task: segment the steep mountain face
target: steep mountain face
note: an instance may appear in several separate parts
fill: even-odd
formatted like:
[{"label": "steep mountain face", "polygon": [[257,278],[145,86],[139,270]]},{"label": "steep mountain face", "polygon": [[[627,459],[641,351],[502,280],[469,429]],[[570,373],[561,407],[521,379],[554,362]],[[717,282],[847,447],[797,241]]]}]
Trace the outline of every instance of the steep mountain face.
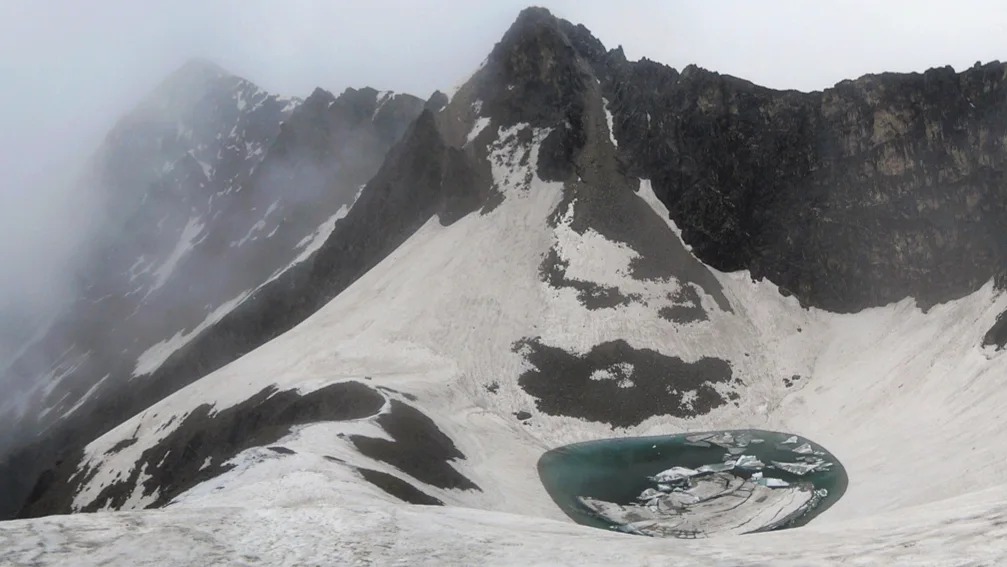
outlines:
[{"label": "steep mountain face", "polygon": [[[586,31],[537,8],[524,11],[477,72],[454,95],[414,104],[417,116],[331,230],[318,231],[317,252],[279,273],[263,271],[261,284],[131,383],[149,385],[141,395],[101,392],[95,408],[138,408],[108,432],[96,427],[69,443],[60,462],[45,462],[19,515],[167,507],[164,516],[96,516],[103,530],[134,521],[169,535],[175,521],[208,526],[196,548],[233,559],[237,551],[276,559],[277,548],[303,553],[286,520],[323,524],[334,562],[483,562],[609,560],[613,552],[696,562],[765,563],[795,557],[804,564],[841,559],[891,559],[885,544],[926,547],[925,560],[972,548],[987,530],[999,531],[1000,454],[1007,443],[1007,431],[998,426],[1007,395],[999,385],[1006,296],[996,284],[998,201],[999,64],[953,74],[866,77],[821,93],[777,92],[691,67],[681,73],[650,61],[628,62],[619,50],[608,51]],[[536,462],[545,449],[587,439],[728,428],[786,431],[813,438],[842,460],[851,480],[844,496],[800,538],[771,533],[661,549],[642,538],[616,539],[552,522],[565,519],[536,478]],[[331,164],[324,110],[337,105],[317,91],[288,118],[259,170],[291,140],[305,141],[319,169]],[[0,529],[17,553],[29,554],[49,524],[28,523]],[[961,522],[946,546],[926,545],[951,519]],[[86,523],[74,518],[57,523],[90,542]],[[297,136],[283,137],[302,109],[313,107]],[[439,511],[407,504],[446,505]],[[311,177],[289,179],[292,189]]]},{"label": "steep mountain face", "polygon": [[[359,194],[360,187],[375,174],[386,153],[424,107],[421,98],[369,89],[348,90],[338,97],[319,89],[303,101],[279,98],[206,62],[191,62],[173,74],[113,129],[94,161],[93,174],[86,181],[105,193],[106,219],[81,267],[79,296],[49,328],[8,366],[4,383],[14,386],[1,413],[7,435],[0,444],[2,452],[23,441],[34,454],[32,435],[47,435],[41,454],[79,446],[196,377],[156,372],[173,353],[248,298],[257,288],[312,255]],[[18,470],[35,461],[22,452],[8,457],[9,466]]]},{"label": "steep mountain face", "polygon": [[690,66],[680,73],[654,62],[627,62],[620,52],[589,51],[611,101],[616,134],[627,142],[619,149],[633,173],[653,179],[655,190],[701,259],[722,270],[749,269],[755,277],[766,277],[807,304],[837,311],[852,311],[914,297],[923,308],[971,293],[997,273],[1004,262],[1005,197],[1002,191],[1007,120],[1007,66],[994,62],[957,73],[949,67],[932,69],[922,74],[881,74],[843,82],[822,92],[804,93],[775,91]]}]

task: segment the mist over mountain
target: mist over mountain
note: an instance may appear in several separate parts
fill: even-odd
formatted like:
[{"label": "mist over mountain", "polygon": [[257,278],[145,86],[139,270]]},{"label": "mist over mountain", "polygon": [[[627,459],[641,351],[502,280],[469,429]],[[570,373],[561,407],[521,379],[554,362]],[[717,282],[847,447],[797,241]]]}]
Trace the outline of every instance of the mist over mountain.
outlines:
[{"label": "mist over mountain", "polygon": [[1,443],[7,451],[42,434],[74,413],[91,428],[108,429],[168,391],[185,384],[184,379],[138,383],[132,380],[155,372],[172,354],[290,267],[310,257],[359,194],[360,186],[376,171],[384,155],[424,105],[417,97],[368,89],[348,90],[338,97],[319,88],[305,100],[280,98],[206,61],[192,61],[177,70],[116,125],[97,154],[85,184],[102,190],[100,228],[92,235],[78,274],[74,302],[46,327],[44,334],[13,354],[3,376],[8,392],[2,414],[7,433]]},{"label": "mist over mountain", "polygon": [[[186,62],[121,118],[96,153],[82,183],[101,194],[98,228],[82,253],[71,303],[31,334],[14,305],[6,327],[8,395],[0,406],[0,513],[26,521],[0,523],[3,560],[57,562],[82,545],[91,564],[137,557],[164,564],[203,562],[468,564],[662,562],[730,564],[1001,560],[1007,546],[981,545],[1004,535],[999,455],[1007,440],[1001,417],[1007,296],[1003,292],[1007,211],[1003,192],[1007,127],[1007,63],[867,75],[813,93],[773,89],[693,65],[679,69],[607,47],[586,27],[528,7],[461,86],[426,98],[360,86],[335,95],[319,87],[302,99],[277,96],[205,59]],[[571,458],[603,437],[638,443],[628,452],[575,462],[576,473],[552,482],[549,455]],[[704,453],[703,461],[675,461],[671,447]],[[603,485],[624,484],[629,498],[603,494]],[[577,489],[569,504],[550,487]]]}]

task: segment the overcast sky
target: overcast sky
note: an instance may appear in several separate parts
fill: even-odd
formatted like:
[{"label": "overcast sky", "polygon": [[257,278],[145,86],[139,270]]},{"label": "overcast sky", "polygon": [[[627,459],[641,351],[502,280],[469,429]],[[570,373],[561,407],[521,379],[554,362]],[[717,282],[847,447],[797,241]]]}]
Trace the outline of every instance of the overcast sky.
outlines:
[{"label": "overcast sky", "polygon": [[[55,258],[73,236],[73,222],[61,222],[87,209],[65,190],[79,165],[97,146],[114,121],[170,71],[192,56],[205,57],[275,93],[306,96],[316,85],[336,92],[361,85],[409,92],[425,97],[438,88],[447,90],[470,74],[527,3],[513,0],[372,0],[366,1],[229,0],[0,0],[0,257],[0,293],[10,297],[13,288],[46,294],[38,279],[58,277],[45,258]],[[1007,9],[1001,2],[861,1],[671,1],[558,0],[537,2],[560,16],[585,25],[610,48],[622,44],[631,60],[645,56],[679,68],[691,63],[777,88],[823,89],[842,79],[880,71],[917,71],[948,64],[960,70],[979,60],[1007,59]]]}]

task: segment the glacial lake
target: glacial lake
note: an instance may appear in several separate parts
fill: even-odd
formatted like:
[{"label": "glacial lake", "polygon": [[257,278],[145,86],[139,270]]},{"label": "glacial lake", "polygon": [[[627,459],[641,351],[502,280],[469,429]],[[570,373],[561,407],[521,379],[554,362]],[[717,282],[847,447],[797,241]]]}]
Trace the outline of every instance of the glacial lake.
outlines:
[{"label": "glacial lake", "polygon": [[799,435],[759,430],[724,430],[663,436],[609,439],[572,444],[548,451],[539,459],[538,470],[543,484],[557,505],[575,522],[595,527],[657,537],[695,538],[786,529],[805,525],[838,501],[845,491],[849,480],[840,462],[823,447]]}]

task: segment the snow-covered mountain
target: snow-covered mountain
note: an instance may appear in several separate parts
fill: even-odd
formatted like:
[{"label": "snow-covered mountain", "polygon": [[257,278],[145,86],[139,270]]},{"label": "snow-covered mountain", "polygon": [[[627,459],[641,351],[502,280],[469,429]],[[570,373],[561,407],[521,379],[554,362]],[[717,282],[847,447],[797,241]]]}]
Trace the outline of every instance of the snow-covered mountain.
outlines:
[{"label": "snow-covered mountain", "polygon": [[162,369],[175,353],[283,272],[313,255],[357,197],[363,184],[375,173],[387,152],[425,105],[416,97],[370,89],[348,90],[337,97],[319,88],[304,101],[275,96],[204,61],[191,61],[170,76],[114,128],[95,157],[86,183],[102,194],[105,213],[99,231],[82,254],[79,297],[5,368],[4,383],[10,386],[0,411],[7,434],[0,442],[5,454],[20,443],[27,452],[7,457],[8,465],[19,472],[3,480],[38,475],[33,453],[50,462],[51,454],[90,440],[198,376],[181,376]]},{"label": "snow-covered mountain", "polygon": [[[1000,196],[1007,67],[999,64],[905,76],[868,76],[819,93],[776,92],[690,66],[681,73],[650,61],[628,62],[619,50],[608,51],[585,29],[531,8],[523,12],[477,72],[449,98],[410,104],[418,116],[341,207],[296,224],[317,243],[317,252],[291,267],[294,235],[275,266],[244,277],[258,286],[227,307],[183,340],[129,351],[130,383],[170,384],[146,390],[135,415],[67,441],[25,494],[21,517],[74,512],[98,513],[0,523],[5,560],[59,563],[72,557],[76,563],[451,564],[817,564],[843,561],[920,564],[994,563],[1006,556],[998,455],[1007,442],[1002,416],[1006,296],[998,275],[1005,209]],[[850,483],[841,499],[806,528],[699,541],[655,540],[573,525],[544,490],[535,463],[548,448],[596,438],[744,428],[784,431],[812,438],[843,462]],[[288,138],[318,149],[332,138],[307,136],[328,123],[317,114],[340,101],[317,91],[288,116],[258,170],[263,172],[302,112],[304,129]],[[340,154],[319,152],[312,167],[323,168]],[[284,186],[294,192],[307,180],[294,176]],[[333,183],[311,194],[327,200]],[[113,397],[98,391],[94,408]]]}]

